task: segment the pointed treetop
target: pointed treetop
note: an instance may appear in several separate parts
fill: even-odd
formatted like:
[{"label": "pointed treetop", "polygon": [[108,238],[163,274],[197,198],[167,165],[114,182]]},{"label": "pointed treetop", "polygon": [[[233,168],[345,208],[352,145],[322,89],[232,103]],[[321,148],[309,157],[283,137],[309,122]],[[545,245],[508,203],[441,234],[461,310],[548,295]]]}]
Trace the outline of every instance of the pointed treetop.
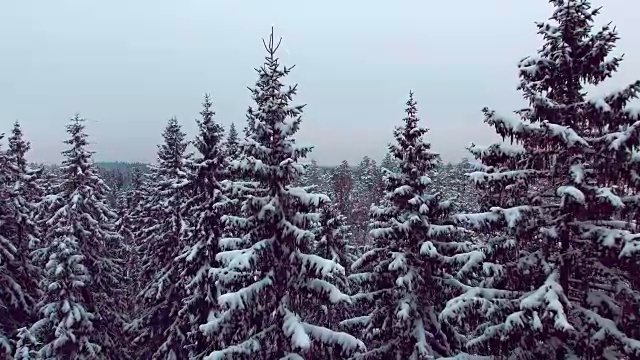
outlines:
[{"label": "pointed treetop", "polygon": [[30,149],[30,143],[25,141],[23,138],[23,132],[21,128],[20,123],[16,121],[13,127],[11,136],[8,138],[9,148],[7,154],[12,162],[19,168],[26,171],[27,162],[26,161],[26,154]]},{"label": "pointed treetop", "polygon": [[[294,105],[290,104],[297,92],[297,85],[286,87],[282,80],[290,72],[293,67],[281,66],[275,54],[280,44],[275,42],[272,31],[268,41],[263,40],[267,54],[264,64],[256,70],[258,74],[258,79],[251,91],[255,106],[249,108],[247,115],[247,127],[245,133],[251,144],[255,142],[264,146],[273,147],[284,150],[273,153],[263,159],[264,162],[275,165],[289,159],[295,162],[305,157],[313,148],[295,146],[293,137],[298,130],[301,122],[304,105]],[[266,156],[263,151],[250,144],[242,147],[244,152],[249,151],[249,156],[260,157]]]},{"label": "pointed treetop", "polygon": [[413,91],[409,91],[409,98],[406,103],[406,107],[407,106],[405,111],[407,115],[408,116],[404,119],[406,122],[417,123],[419,120],[417,116],[417,101],[415,100]]},{"label": "pointed treetop", "polygon": [[62,153],[65,158],[63,165],[70,178],[75,178],[75,175],[84,174],[91,163],[92,153],[85,148],[89,145],[85,131],[85,119],[76,114],[66,126],[67,132],[71,137],[63,142],[71,147],[63,151]]},{"label": "pointed treetop", "polygon": [[189,142],[185,141],[186,135],[183,131],[176,117],[172,117],[168,121],[162,135],[164,140],[162,144],[158,145],[158,161],[161,166],[168,169],[178,169],[182,167],[183,163],[183,157]]},{"label": "pointed treetop", "polygon": [[215,113],[212,109],[213,104],[209,93],[205,93],[204,98],[202,105],[204,109],[200,111],[200,115],[202,116],[202,120],[196,120],[200,123],[208,123],[212,121],[215,114]]},{"label": "pointed treetop", "polygon": [[67,140],[64,142],[71,145],[76,137],[81,138],[86,138],[86,134],[84,132],[85,127],[84,122],[87,120],[79,116],[81,115],[77,113],[74,116],[66,126],[66,129],[69,134],[72,135],[72,139]]},{"label": "pointed treetop", "polygon": [[131,178],[131,187],[134,189],[139,189],[143,186],[144,182],[144,178],[143,173],[139,166],[137,166],[133,168]]},{"label": "pointed treetop", "polygon": [[[436,164],[440,155],[430,152],[431,144],[422,138],[428,132],[427,128],[417,126],[420,120],[417,114],[417,103],[412,92],[410,92],[405,111],[406,115],[403,120],[406,125],[397,127],[394,131],[394,136],[396,140],[396,144],[390,144],[389,149],[393,156],[399,163],[400,170],[404,172],[411,172],[413,177],[424,173],[432,169]],[[413,169],[413,163],[421,163],[420,167],[417,171]]]},{"label": "pointed treetop", "polygon": [[230,126],[229,131],[226,142],[226,155],[230,158],[234,158],[239,156],[239,147],[238,134],[234,123],[232,122]]},{"label": "pointed treetop", "polygon": [[196,120],[199,128],[199,133],[196,138],[194,145],[203,157],[205,159],[212,159],[218,155],[221,142],[222,142],[224,131],[223,127],[214,120],[215,113],[212,109],[213,105],[209,94],[205,94],[203,103],[202,104],[203,108],[200,114],[202,118]]}]

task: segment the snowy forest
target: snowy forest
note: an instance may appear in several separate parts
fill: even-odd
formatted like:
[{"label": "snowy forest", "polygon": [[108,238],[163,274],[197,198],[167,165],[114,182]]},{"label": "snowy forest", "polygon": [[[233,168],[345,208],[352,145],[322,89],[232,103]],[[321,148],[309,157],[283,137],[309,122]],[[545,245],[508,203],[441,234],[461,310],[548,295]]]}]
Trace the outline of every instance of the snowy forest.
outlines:
[{"label": "snowy forest", "polygon": [[430,145],[429,119],[420,119],[416,95],[408,91],[405,109],[399,108],[391,143],[383,160],[366,157],[359,163],[325,168],[313,160],[312,148],[296,144],[296,133],[304,124],[304,105],[296,103],[297,86],[285,82],[292,69],[278,60],[279,39],[272,32],[263,42],[266,54],[247,97],[248,108],[243,131],[223,127],[215,115],[215,94],[204,96],[195,139],[188,138],[176,117],[167,120],[154,164],[120,164],[112,168],[95,163],[83,117],[75,115],[68,124],[62,165],[44,166],[28,162],[29,140],[16,121],[0,153],[0,358],[18,360],[243,360],[328,360],[615,359],[640,360],[640,137],[640,111],[632,106],[640,90],[640,80],[605,96],[591,97],[588,91],[616,74],[623,57],[611,55],[619,36],[612,23],[598,29],[593,25],[599,11],[586,0],[550,0],[556,8],[547,21],[535,24],[544,45],[517,63],[518,89],[529,105],[504,116],[487,107],[478,116],[503,140],[493,144],[468,146],[469,158],[457,164],[444,164]]}]

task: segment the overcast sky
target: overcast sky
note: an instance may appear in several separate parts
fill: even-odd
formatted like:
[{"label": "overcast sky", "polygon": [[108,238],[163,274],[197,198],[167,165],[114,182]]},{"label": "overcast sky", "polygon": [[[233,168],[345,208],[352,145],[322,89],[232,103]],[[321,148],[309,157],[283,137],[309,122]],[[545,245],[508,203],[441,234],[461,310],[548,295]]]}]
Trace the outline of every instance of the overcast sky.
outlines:
[{"label": "overcast sky", "polygon": [[[454,0],[438,3],[421,0],[369,1],[362,0],[313,2],[297,0],[262,1],[160,0],[0,1],[0,128],[7,132],[15,120],[19,120],[32,144],[31,161],[58,162],[65,138],[64,125],[76,111],[89,120],[87,126],[96,160],[153,161],[166,119],[176,115],[190,136],[195,134],[195,122],[204,92],[212,93],[218,120],[227,127],[233,120],[241,130],[250,96],[246,87],[254,83],[256,76],[253,68],[261,64],[263,57],[262,39],[274,24],[276,35],[284,38],[280,53],[283,63],[297,65],[288,81],[299,82],[298,102],[308,103],[298,141],[316,146],[312,156],[323,164],[338,164],[342,159],[357,163],[365,154],[380,160],[386,150],[394,126],[400,124],[409,89],[415,90],[422,122],[432,130],[427,137],[447,162],[466,156],[465,146],[471,142],[488,143],[495,139],[479,111],[484,105],[506,112],[523,105],[517,90],[516,62],[522,57],[534,53],[540,44],[533,22],[549,18],[551,9],[546,0]],[[601,0],[594,3],[606,5],[598,22],[614,21],[620,32],[619,52],[628,52],[621,71],[605,88],[619,87],[640,77],[640,22],[636,21],[639,7],[629,0]]]}]

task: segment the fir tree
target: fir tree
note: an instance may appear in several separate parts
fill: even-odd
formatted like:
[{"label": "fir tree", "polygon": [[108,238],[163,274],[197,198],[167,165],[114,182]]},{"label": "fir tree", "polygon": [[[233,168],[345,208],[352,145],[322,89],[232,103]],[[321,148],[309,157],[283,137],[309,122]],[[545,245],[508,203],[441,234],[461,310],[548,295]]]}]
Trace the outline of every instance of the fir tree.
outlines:
[{"label": "fir tree", "polygon": [[343,266],[348,268],[354,260],[354,250],[353,246],[352,233],[346,221],[346,217],[339,212],[335,204],[327,204],[321,208],[319,221],[320,225],[316,245],[316,254],[323,258],[332,260]]},{"label": "fir tree", "polygon": [[240,149],[239,144],[238,134],[234,123],[231,123],[225,146],[226,146],[226,155],[228,159],[234,159],[238,157]]},{"label": "fir tree", "polygon": [[113,250],[118,248],[120,238],[114,230],[115,215],[106,204],[107,187],[97,175],[91,163],[91,153],[86,148],[88,143],[83,120],[77,114],[66,128],[71,138],[64,142],[70,147],[63,152],[65,159],[62,166],[63,178],[55,197],[51,202],[51,217],[48,221],[44,247],[38,250],[39,257],[46,260],[46,274],[42,288],[45,292],[41,304],[41,318],[32,327],[31,332],[35,334],[40,344],[39,355],[47,359],[85,359],[89,358],[122,359],[120,331],[122,323],[116,301],[120,296],[120,269],[116,259],[112,258]]},{"label": "fir tree", "polygon": [[176,118],[171,118],[163,133],[164,143],[158,147],[157,164],[151,168],[147,184],[146,195],[141,206],[139,220],[144,227],[139,233],[139,245],[136,251],[140,255],[141,269],[140,279],[142,288],[138,296],[138,303],[140,308],[136,310],[136,318],[127,328],[134,335],[133,348],[135,358],[146,359],[181,359],[188,358],[186,349],[189,327],[179,321],[178,313],[182,307],[182,300],[185,296],[184,286],[180,281],[180,273],[174,260],[183,250],[183,239],[188,236],[190,225],[183,215],[183,206],[188,199],[187,188],[189,182],[190,156],[185,154],[188,143]]},{"label": "fir tree", "polygon": [[332,189],[333,187],[334,200],[341,214],[347,217],[349,224],[353,224],[352,211],[352,198],[353,182],[354,184],[351,167],[345,159],[334,171],[332,178]]},{"label": "fir tree", "polygon": [[216,283],[218,266],[215,257],[218,252],[218,243],[223,234],[224,227],[221,218],[229,201],[224,194],[223,184],[228,175],[227,155],[223,146],[224,129],[215,121],[210,97],[206,95],[203,103],[202,118],[198,120],[199,134],[196,139],[195,146],[199,154],[194,163],[193,177],[188,187],[191,198],[184,203],[183,214],[194,222],[184,241],[187,248],[177,259],[180,271],[179,280],[188,291],[179,314],[180,320],[184,322],[184,327],[189,329],[188,336],[189,359],[200,359],[220,346],[223,335],[211,340],[199,327],[206,323],[211,314],[219,313],[218,298],[220,291]]},{"label": "fir tree", "polygon": [[394,173],[398,171],[399,169],[397,162],[393,157],[391,153],[387,152],[384,157],[381,163],[381,168],[389,171]]},{"label": "fir tree", "polygon": [[20,125],[16,122],[8,140],[9,148],[6,153],[0,153],[0,194],[3,204],[0,208],[0,216],[2,220],[0,227],[0,289],[0,316],[3,320],[0,326],[0,348],[11,353],[10,340],[16,333],[19,328],[30,325],[36,312],[35,303],[40,298],[39,283],[42,276],[40,269],[33,263],[30,255],[38,241],[39,236],[38,225],[34,222],[35,210],[35,204],[42,196],[42,191],[36,183],[39,172],[31,169],[27,166],[25,155],[29,148],[29,143],[24,141]]},{"label": "fir tree", "polygon": [[382,192],[378,179],[381,178],[378,167],[373,159],[365,155],[355,172],[355,177],[353,193],[352,210],[352,223],[354,224],[355,236],[359,244],[364,244],[366,240],[368,228],[369,211],[372,205],[377,204],[381,199]]},{"label": "fir tree", "polygon": [[[319,221],[315,236],[316,240],[314,254],[333,261],[345,268],[345,275],[348,275],[348,270],[353,262],[357,259],[356,251],[353,245],[353,235],[349,227],[346,222],[346,217],[339,212],[335,204],[325,204],[321,209]],[[351,317],[351,303],[342,303],[334,304],[319,304],[320,308],[314,309],[310,309],[310,314],[317,323],[321,325],[332,329],[336,329],[340,327],[340,322]],[[350,285],[346,277],[347,276],[336,276],[333,282],[340,290],[346,293],[351,293]],[[322,355],[327,359],[332,359],[326,354]],[[336,358],[342,359],[343,355]]]},{"label": "fir tree", "polygon": [[[13,221],[14,208],[13,210],[9,187],[11,182],[10,166],[5,151],[0,151],[0,316],[3,320],[0,324],[0,350],[8,356],[13,351],[11,340],[15,332],[20,326],[21,318],[15,319],[13,312],[23,310],[29,306],[23,289],[19,282],[19,276],[15,272],[17,270],[17,258],[19,255],[19,248],[14,242],[13,238],[15,234],[13,227]],[[4,137],[3,133],[0,137],[0,139]]]},{"label": "fir tree", "polygon": [[254,181],[254,185],[243,204],[243,216],[226,216],[226,221],[231,222],[243,232],[243,237],[223,239],[220,243],[225,249],[217,257],[227,268],[219,280],[226,292],[218,298],[225,311],[213,318],[204,328],[213,334],[231,326],[236,332],[234,342],[210,355],[210,359],[234,358],[241,359],[322,358],[320,354],[341,351],[352,352],[363,345],[352,336],[311,324],[304,317],[305,310],[314,307],[310,302],[336,302],[350,299],[331,283],[332,274],[339,275],[344,269],[333,261],[312,254],[314,237],[310,229],[312,224],[318,221],[317,207],[329,200],[326,196],[307,193],[304,189],[291,186],[292,182],[301,174],[301,167],[298,163],[311,149],[296,146],[293,136],[300,127],[302,107],[289,104],[296,92],[296,86],[283,89],[282,79],[291,69],[281,67],[275,55],[278,45],[274,43],[273,32],[265,46],[268,53],[263,66],[257,70],[259,78],[252,92],[255,106],[251,112],[253,119],[248,139],[241,143],[243,156],[240,160],[231,162],[231,166],[241,171],[243,176]]},{"label": "fir tree", "polygon": [[360,273],[351,275],[351,279],[364,287],[364,291],[354,297],[375,302],[366,315],[344,323],[365,325],[364,332],[368,351],[359,357],[366,359],[420,359],[446,357],[454,354],[457,340],[449,338],[450,331],[447,324],[438,320],[438,316],[446,301],[447,293],[458,290],[450,280],[463,276],[465,272],[478,269],[478,252],[471,251],[472,245],[453,240],[459,232],[456,227],[446,224],[450,207],[449,201],[443,201],[438,194],[427,191],[432,181],[428,175],[434,168],[439,156],[430,150],[430,144],[422,140],[427,129],[419,127],[415,100],[410,92],[403,126],[396,129],[394,133],[396,143],[390,145],[390,151],[399,164],[400,173],[386,173],[386,196],[389,206],[371,208],[375,228],[370,232],[376,247],[361,256],[351,267]]},{"label": "fir tree", "polygon": [[304,175],[305,183],[304,185],[308,185],[315,186],[318,191],[322,192],[321,188],[323,184],[322,185],[321,171],[317,161],[314,159],[312,159],[309,164]]},{"label": "fir tree", "polygon": [[[500,356],[512,355],[522,359],[569,359],[639,358],[640,354],[640,338],[638,317],[624,312],[640,299],[640,292],[631,279],[638,277],[628,265],[638,262],[639,236],[633,223],[620,217],[620,210],[638,209],[637,198],[624,196],[621,190],[638,191],[636,155],[640,125],[638,113],[625,108],[640,90],[640,82],[635,82],[626,88],[601,98],[587,98],[586,86],[595,86],[614,74],[622,58],[608,56],[618,38],[616,31],[608,25],[596,32],[592,31],[594,17],[600,12],[584,0],[551,0],[555,8],[550,22],[537,24],[544,43],[537,55],[523,59],[519,65],[521,91],[530,106],[516,112],[520,119],[508,119],[484,108],[485,120],[499,135],[510,138],[515,145],[497,144],[487,147],[472,146],[471,151],[481,162],[481,170],[469,174],[483,192],[489,212],[459,217],[490,236],[491,256],[497,264],[489,274],[493,276],[451,304],[479,316],[481,325],[468,345],[477,351]],[[471,311],[479,305],[488,312]]]}]

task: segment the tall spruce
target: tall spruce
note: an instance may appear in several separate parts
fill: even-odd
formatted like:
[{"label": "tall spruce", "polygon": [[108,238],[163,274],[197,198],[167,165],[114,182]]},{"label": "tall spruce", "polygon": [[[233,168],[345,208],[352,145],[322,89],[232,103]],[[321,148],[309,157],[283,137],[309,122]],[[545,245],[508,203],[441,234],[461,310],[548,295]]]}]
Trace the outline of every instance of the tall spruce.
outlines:
[{"label": "tall spruce", "polygon": [[225,146],[226,155],[228,159],[234,159],[239,156],[238,152],[240,151],[238,134],[235,125],[235,123],[231,123],[226,141]]},{"label": "tall spruce", "polygon": [[70,138],[64,142],[70,147],[62,153],[65,158],[62,165],[62,181],[57,187],[57,192],[50,202],[52,216],[47,222],[47,229],[43,237],[43,247],[37,250],[38,257],[46,261],[45,276],[42,286],[44,293],[40,303],[40,319],[33,324],[30,332],[37,338],[40,345],[38,352],[40,357],[48,359],[121,359],[122,338],[120,332],[123,324],[117,301],[121,296],[120,287],[121,269],[117,259],[113,259],[113,250],[119,246],[120,238],[114,230],[115,213],[106,205],[107,187],[97,175],[91,161],[92,153],[86,149],[88,142],[83,119],[76,115],[66,127]]},{"label": "tall spruce", "polygon": [[419,126],[416,103],[410,92],[403,125],[394,131],[396,142],[390,145],[390,152],[398,162],[400,171],[396,173],[387,172],[385,180],[386,197],[389,206],[372,207],[371,214],[374,227],[370,232],[375,246],[353,264],[352,269],[357,273],[350,276],[351,280],[363,287],[360,294],[354,295],[356,299],[371,303],[366,314],[344,324],[364,326],[363,336],[367,342],[367,352],[358,357],[364,359],[421,359],[445,357],[455,355],[459,345],[448,324],[439,320],[439,314],[452,291],[460,291],[454,280],[469,276],[469,271],[479,271],[481,255],[471,244],[457,241],[461,230],[447,223],[449,218],[450,202],[429,191],[431,180],[428,174],[434,169],[439,155],[431,151],[430,144],[422,138],[428,130]]},{"label": "tall spruce", "polygon": [[4,320],[0,326],[0,348],[9,352],[19,328],[30,325],[36,312],[35,305],[41,294],[39,285],[42,275],[40,268],[32,261],[31,252],[39,241],[39,228],[35,221],[36,203],[43,197],[43,191],[36,182],[40,172],[29,168],[25,156],[31,146],[24,140],[20,124],[16,122],[8,139],[8,151],[0,153],[0,162],[2,167],[0,196],[4,203],[0,212],[2,218],[0,248],[0,301],[0,315]]},{"label": "tall spruce", "polygon": [[[123,244],[121,258],[124,264],[124,280],[123,285],[125,290],[125,294],[123,304],[124,310],[124,314],[129,321],[136,316],[136,296],[140,288],[141,283],[137,269],[140,267],[140,259],[136,250],[139,245],[139,240],[138,236],[144,227],[144,217],[141,217],[141,212],[140,207],[144,198],[144,179],[140,168],[136,167],[132,169],[130,188],[121,195],[119,199],[118,216],[116,223],[116,229],[122,238]],[[126,346],[127,353],[130,354],[131,348]]]},{"label": "tall spruce", "polygon": [[187,247],[177,259],[180,271],[178,280],[187,290],[179,315],[180,321],[184,322],[184,327],[189,329],[187,334],[189,355],[189,359],[199,359],[217,349],[224,340],[223,336],[211,339],[200,328],[212,314],[220,313],[218,302],[220,290],[216,284],[219,268],[215,258],[219,248],[218,243],[223,234],[224,228],[221,218],[224,214],[229,201],[224,193],[224,188],[228,174],[228,163],[223,141],[224,129],[215,121],[210,96],[206,95],[202,106],[201,119],[197,120],[199,132],[194,145],[198,152],[193,164],[192,178],[187,186],[191,197],[183,206],[183,216],[188,217],[192,223],[189,231],[183,241]]},{"label": "tall spruce", "polygon": [[244,199],[242,216],[225,216],[226,221],[234,224],[242,233],[242,237],[221,239],[220,245],[225,249],[217,257],[226,267],[226,272],[218,280],[226,291],[218,299],[224,311],[210,320],[203,328],[213,334],[221,329],[225,323],[236,331],[234,342],[210,354],[206,359],[240,359],[323,358],[321,354],[343,351],[347,354],[362,347],[362,343],[352,336],[309,323],[302,314],[316,303],[348,301],[349,297],[341,292],[331,281],[333,276],[337,276],[345,270],[333,261],[312,254],[315,235],[309,230],[319,217],[315,210],[329,199],[325,196],[307,193],[303,188],[293,187],[292,182],[303,172],[298,162],[312,149],[296,146],[293,136],[299,129],[303,106],[289,104],[296,93],[296,86],[285,89],[281,79],[289,73],[291,68],[281,67],[276,56],[279,43],[274,43],[273,31],[266,45],[267,54],[264,65],[257,70],[259,78],[252,92],[255,105],[250,112],[253,116],[248,138],[241,144],[243,157],[230,165],[253,182],[253,188]]},{"label": "tall spruce", "polygon": [[185,139],[186,136],[176,118],[170,118],[163,133],[164,143],[158,146],[157,163],[152,166],[147,181],[147,187],[140,212],[141,222],[145,227],[139,234],[137,253],[140,257],[141,269],[140,277],[142,288],[138,296],[138,306],[135,319],[127,328],[134,336],[132,343],[134,357],[140,359],[188,359],[187,351],[189,326],[179,321],[178,315],[183,306],[182,300],[185,296],[185,291],[175,259],[185,248],[183,240],[191,229],[187,218],[183,217],[183,206],[188,199],[189,169],[189,156],[185,153],[188,143]]},{"label": "tall spruce", "polygon": [[[20,249],[15,239],[16,232],[14,218],[15,212],[12,201],[11,192],[11,167],[5,151],[1,149],[0,154],[0,316],[3,320],[0,324],[0,351],[8,356],[13,350],[12,338],[21,325],[25,311],[29,309],[29,302],[26,294],[21,284],[21,279],[19,263]],[[3,133],[0,138],[4,137]]]},{"label": "tall spruce", "polygon": [[[584,0],[551,0],[555,8],[550,22],[536,24],[545,43],[536,55],[525,58],[519,63],[520,89],[529,106],[516,112],[520,119],[511,119],[484,108],[485,122],[504,138],[510,138],[516,145],[496,144],[488,147],[472,146],[471,151],[481,162],[481,169],[469,175],[484,193],[489,212],[459,217],[490,236],[491,256],[497,264],[489,273],[493,276],[452,303],[461,311],[479,315],[481,325],[468,345],[477,351],[498,356],[516,356],[521,359],[556,358],[605,359],[640,358],[639,319],[635,310],[640,299],[637,277],[640,242],[635,223],[621,216],[627,211],[636,212],[639,205],[636,194],[640,183],[637,176],[640,124],[638,112],[627,109],[630,100],[637,98],[640,81],[603,97],[588,97],[587,87],[598,85],[617,71],[622,57],[608,57],[618,38],[615,28],[606,25],[594,33],[593,22],[599,11]],[[472,311],[479,303],[486,312]]]}]

